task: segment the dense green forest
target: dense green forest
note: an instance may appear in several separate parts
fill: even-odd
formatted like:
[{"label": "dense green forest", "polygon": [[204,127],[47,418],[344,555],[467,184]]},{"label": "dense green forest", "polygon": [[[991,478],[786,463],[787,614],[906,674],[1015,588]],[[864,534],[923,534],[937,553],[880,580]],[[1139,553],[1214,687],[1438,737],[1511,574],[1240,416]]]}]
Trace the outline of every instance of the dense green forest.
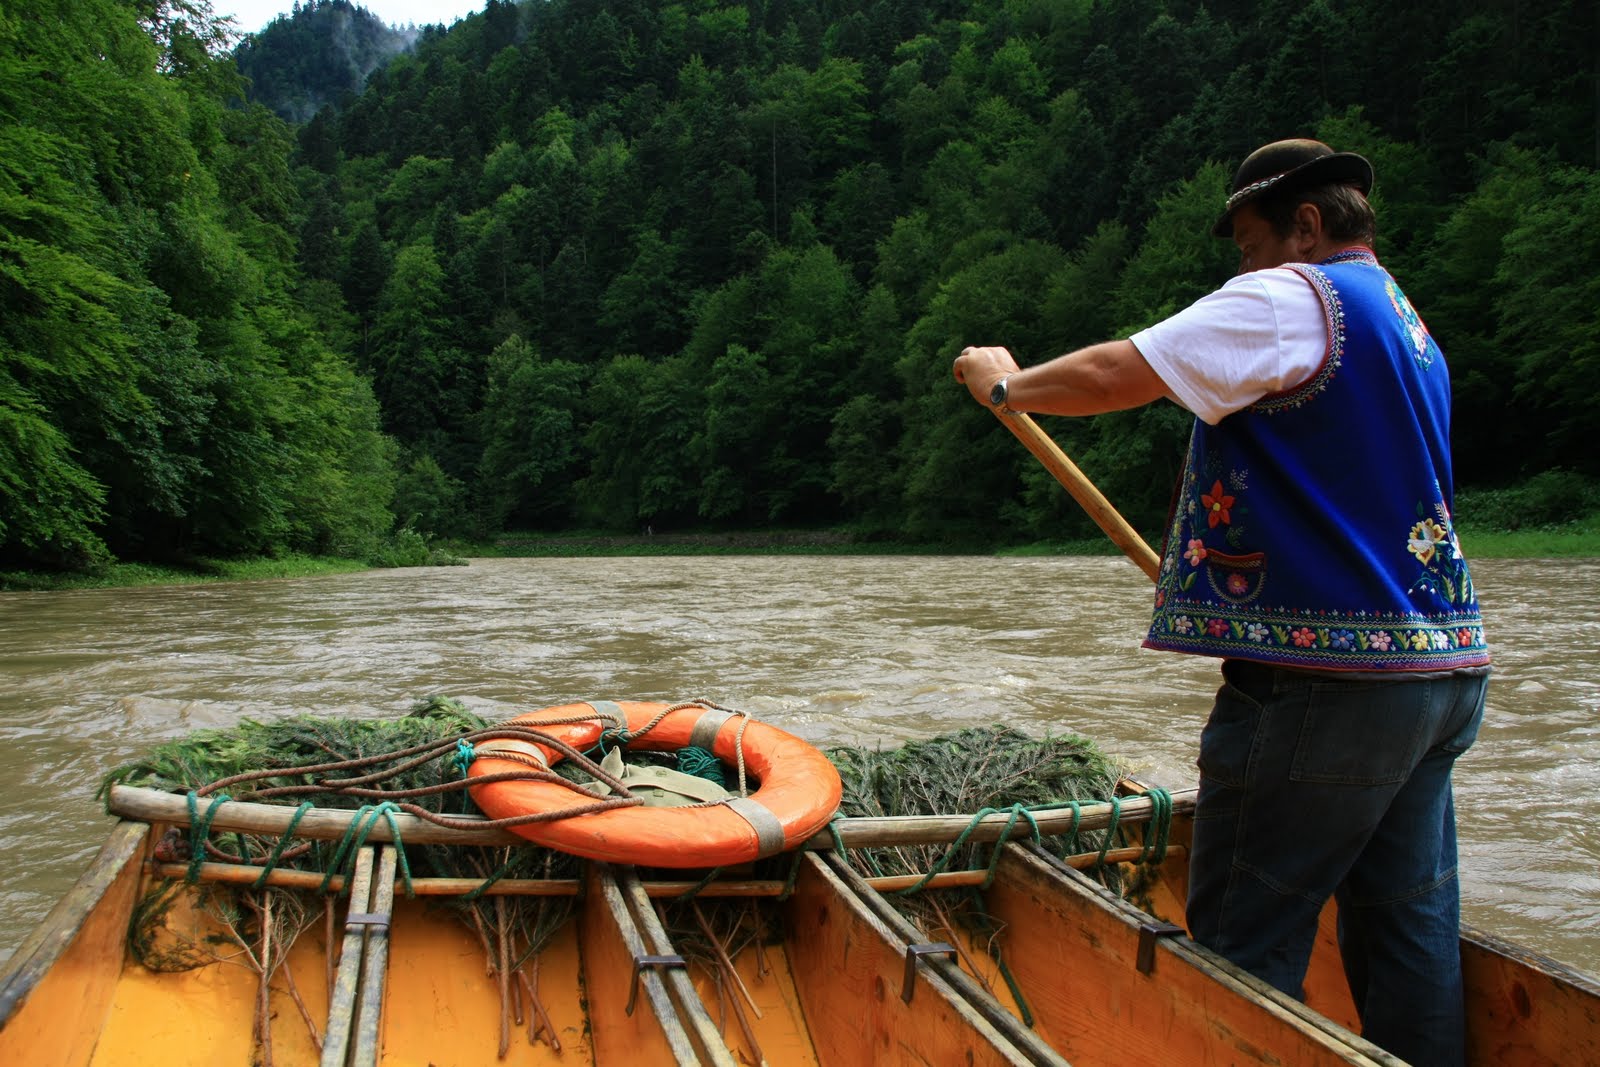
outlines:
[{"label": "dense green forest", "polygon": [[[1207,236],[1236,161],[1266,139],[1311,134],[1375,161],[1380,256],[1399,275],[1446,351],[1455,384],[1457,480],[1468,487],[1543,485],[1556,513],[1591,493],[1600,463],[1600,177],[1600,30],[1593,0],[1400,6],[1357,0],[1189,3],[1176,0],[497,1],[448,29],[432,27],[352,92],[302,58],[343,52],[301,37],[352,11],[344,0],[311,0],[240,48],[264,97],[253,97],[205,0],[0,0],[0,561],[46,568],[170,554],[373,553],[397,527],[466,537],[506,530],[847,526],[867,536],[954,540],[1062,538],[1091,530],[1070,501],[948,374],[963,343],[1006,343],[1027,363],[1149,324],[1230,275],[1235,250]],[[1137,526],[1160,526],[1189,418],[1167,405],[1046,426]],[[338,98],[295,127],[258,100],[324,99]]]},{"label": "dense green forest", "polygon": [[329,0],[302,5],[296,2],[290,13],[275,20],[270,30],[244,38],[232,52],[236,66],[248,83],[248,99],[262,104],[290,123],[304,123],[325,106],[338,105],[349,95],[359,93],[373,70],[412,46],[418,35],[416,28],[400,29],[388,26],[364,9],[343,0]]}]

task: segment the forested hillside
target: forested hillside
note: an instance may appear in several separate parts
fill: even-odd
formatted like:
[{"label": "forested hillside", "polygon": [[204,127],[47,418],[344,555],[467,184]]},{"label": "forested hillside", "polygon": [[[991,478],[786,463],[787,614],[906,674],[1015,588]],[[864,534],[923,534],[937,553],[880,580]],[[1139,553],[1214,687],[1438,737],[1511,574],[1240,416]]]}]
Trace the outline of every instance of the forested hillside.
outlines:
[{"label": "forested hillside", "polygon": [[[629,2],[498,2],[375,70],[363,93],[291,132],[259,108],[228,107],[230,67],[133,34],[133,7],[59,2],[116,61],[121,95],[96,96],[113,75],[85,46],[6,7],[0,58],[25,76],[0,82],[7,138],[27,137],[31,155],[0,151],[3,418],[38,432],[0,434],[5,545],[26,556],[74,539],[134,552],[168,529],[208,548],[335,542],[349,516],[383,509],[428,531],[845,524],[898,537],[1028,539],[1086,533],[1073,504],[948,374],[963,343],[1006,343],[1027,363],[1140,327],[1205,292],[1233,271],[1234,249],[1206,236],[1237,160],[1265,139],[1310,134],[1375,161],[1381,257],[1398,273],[1449,357],[1457,395],[1457,477],[1466,485],[1516,484],[1555,467],[1600,477],[1592,440],[1600,411],[1600,51],[1593,3],[1384,5],[1369,0],[1206,4],[1136,0]],[[1188,418],[1167,406],[1047,426],[1136,525],[1160,525]],[[200,506],[228,490],[276,494],[260,514]],[[268,453],[223,446],[211,428],[239,423]],[[27,500],[56,500],[56,511],[18,524],[8,510]],[[38,273],[46,260],[83,270],[84,282]],[[109,133],[97,116],[108,107],[130,114]],[[63,83],[46,76],[69,61],[83,66]],[[386,437],[372,436],[369,382]],[[1350,441],[1352,463],[1383,463]],[[233,541],[200,529],[232,520]]]},{"label": "forested hillside", "polygon": [[232,53],[240,73],[248,80],[248,98],[269,108],[280,117],[296,124],[310,119],[322,106],[337,105],[362,90],[370,73],[398,53],[409,48],[418,35],[418,30],[389,27],[362,6],[343,0],[296,0],[290,12],[275,19],[271,24],[241,41]]},{"label": "forested hillside", "polygon": [[120,0],[0,1],[0,564],[83,568],[109,559],[247,555],[291,548],[363,554],[389,532],[395,446],[382,432],[370,384],[349,361],[350,341],[327,327],[341,314],[337,287],[301,277],[296,267],[300,204],[289,165],[293,132],[263,108],[232,107],[242,88],[232,63],[211,58],[226,36],[180,1],[136,5]]}]

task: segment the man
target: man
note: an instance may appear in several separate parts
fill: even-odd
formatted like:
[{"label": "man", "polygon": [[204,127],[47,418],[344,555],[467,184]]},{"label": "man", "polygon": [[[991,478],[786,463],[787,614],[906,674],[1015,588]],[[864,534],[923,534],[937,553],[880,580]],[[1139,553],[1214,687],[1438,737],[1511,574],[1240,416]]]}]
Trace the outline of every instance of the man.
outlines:
[{"label": "man", "polygon": [[1187,309],[1127,340],[1094,345],[1022,371],[1004,348],[967,348],[954,372],[979,401],[1004,410],[1083,416],[1171,398],[1197,417],[1166,540],[1147,647],[1222,658],[1222,683],[1199,746],[1200,779],[1187,916],[1191,936],[1287,993],[1299,996],[1319,913],[1330,894],[1338,896],[1344,964],[1368,1039],[1412,1062],[1458,1064],[1465,1059],[1451,765],[1473,741],[1483,712],[1489,657],[1471,578],[1453,529],[1448,376],[1442,355],[1409,301],[1373,255],[1372,168],[1364,158],[1310,140],[1287,140],[1261,147],[1240,165],[1214,235],[1233,238],[1242,255],[1237,277]]}]

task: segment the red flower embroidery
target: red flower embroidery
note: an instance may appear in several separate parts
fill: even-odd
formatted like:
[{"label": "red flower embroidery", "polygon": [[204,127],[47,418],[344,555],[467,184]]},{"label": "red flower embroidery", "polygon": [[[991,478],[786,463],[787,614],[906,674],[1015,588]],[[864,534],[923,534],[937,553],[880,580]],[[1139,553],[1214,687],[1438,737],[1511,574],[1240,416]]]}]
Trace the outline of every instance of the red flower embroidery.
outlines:
[{"label": "red flower embroidery", "polygon": [[1211,636],[1220,638],[1227,635],[1230,626],[1226,620],[1218,618],[1214,618],[1207,621],[1207,629]]},{"label": "red flower embroidery", "polygon": [[1298,630],[1291,632],[1291,636],[1294,643],[1297,647],[1307,648],[1312,646],[1315,641],[1315,633],[1307,627],[1303,627]]},{"label": "red flower embroidery", "polygon": [[1229,509],[1235,504],[1235,498],[1224,493],[1223,486],[1219,478],[1214,484],[1209,494],[1203,493],[1200,500],[1207,511],[1208,526],[1214,529],[1219,523],[1226,524],[1231,522]]},{"label": "red flower embroidery", "polygon": [[1249,584],[1244,575],[1235,573],[1229,575],[1226,581],[1226,585],[1229,593],[1235,596],[1242,596],[1249,590]]}]

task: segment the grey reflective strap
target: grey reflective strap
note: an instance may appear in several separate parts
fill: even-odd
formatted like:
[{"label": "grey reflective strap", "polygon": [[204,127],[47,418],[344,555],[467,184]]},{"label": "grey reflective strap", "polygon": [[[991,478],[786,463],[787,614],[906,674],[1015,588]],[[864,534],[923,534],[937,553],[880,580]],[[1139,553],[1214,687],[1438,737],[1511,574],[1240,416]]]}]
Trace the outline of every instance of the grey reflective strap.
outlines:
[{"label": "grey reflective strap", "polygon": [[544,753],[536,744],[516,739],[493,739],[475,746],[475,756],[480,757],[491,757],[499,753],[515,753],[529,757],[548,769],[549,763]]},{"label": "grey reflective strap", "polygon": [[758,841],[758,858],[766,858],[782,851],[785,843],[785,835],[783,827],[777,816],[767,807],[751,797],[735,797],[726,801],[726,805],[747,821],[756,833]]},{"label": "grey reflective strap", "polygon": [[628,725],[626,715],[618,703],[611,701],[587,701],[587,703],[596,711],[596,717],[618,730],[626,730]]},{"label": "grey reflective strap", "polygon": [[715,738],[723,724],[735,717],[735,713],[717,708],[707,709],[692,728],[688,747],[697,747],[709,751],[713,750]]}]

